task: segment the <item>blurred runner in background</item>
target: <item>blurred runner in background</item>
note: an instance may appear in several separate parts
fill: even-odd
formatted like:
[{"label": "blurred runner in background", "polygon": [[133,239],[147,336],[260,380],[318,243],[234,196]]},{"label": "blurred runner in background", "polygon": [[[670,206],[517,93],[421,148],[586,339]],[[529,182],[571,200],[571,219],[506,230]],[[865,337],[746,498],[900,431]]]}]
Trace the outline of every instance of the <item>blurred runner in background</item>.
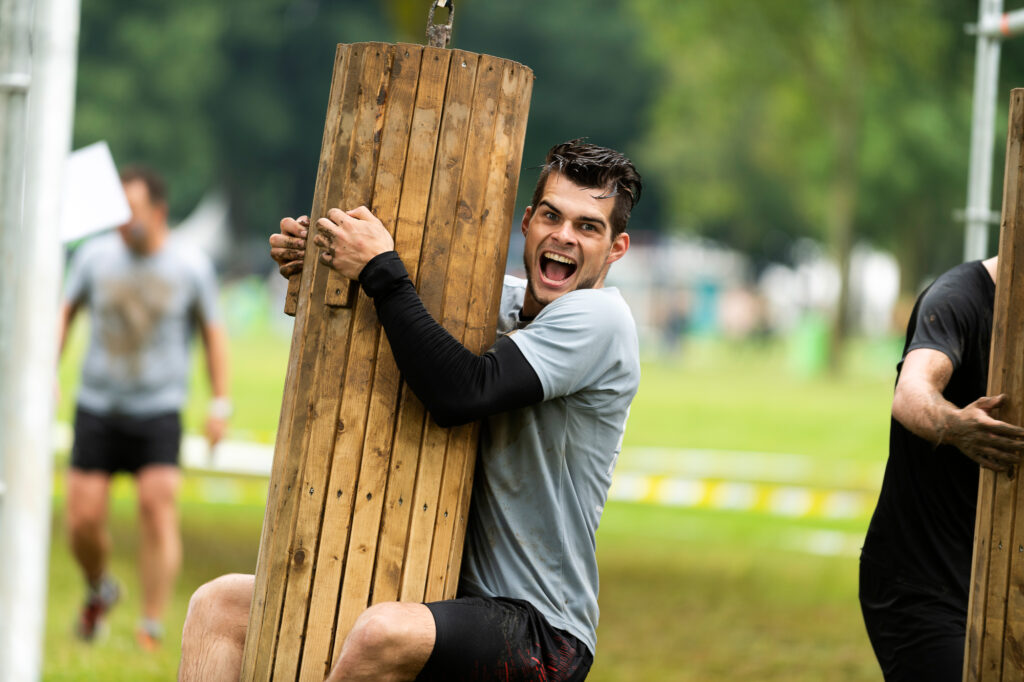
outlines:
[{"label": "blurred runner in background", "polygon": [[164,633],[161,621],[181,563],[182,551],[176,504],[180,480],[178,458],[181,435],[180,412],[186,400],[191,338],[197,327],[204,343],[212,394],[206,431],[211,446],[221,439],[231,412],[228,390],[227,336],[218,311],[216,276],[206,255],[176,240],[169,232],[165,182],[147,167],[128,167],[120,175],[133,217],[116,233],[94,238],[76,251],[69,267],[60,327],[62,352],[71,322],[83,306],[89,310],[91,325],[75,416],[75,436],[67,482],[67,520],[72,551],[87,582],[87,596],[76,626],[77,635],[90,642],[101,632],[105,614],[120,598],[120,584],[107,572],[111,541],[107,527],[110,482],[115,471],[130,472],[135,478],[138,494],[141,538],[139,560],[143,610],[136,634],[142,648],[156,650]]}]

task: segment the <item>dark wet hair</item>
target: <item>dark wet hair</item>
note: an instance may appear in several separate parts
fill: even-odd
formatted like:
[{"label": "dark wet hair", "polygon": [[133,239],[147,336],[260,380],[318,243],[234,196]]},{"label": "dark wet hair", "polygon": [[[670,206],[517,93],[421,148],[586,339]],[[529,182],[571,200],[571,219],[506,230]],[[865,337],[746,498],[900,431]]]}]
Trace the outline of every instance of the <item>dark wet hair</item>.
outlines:
[{"label": "dark wet hair", "polygon": [[120,179],[123,185],[133,181],[142,181],[146,186],[148,191],[150,203],[154,205],[167,204],[167,186],[163,176],[153,169],[147,166],[135,164],[126,166],[120,171]]},{"label": "dark wet hair", "polygon": [[540,173],[531,204],[535,207],[540,203],[547,179],[552,172],[557,172],[580,186],[599,189],[603,192],[598,198],[614,197],[615,202],[611,215],[612,239],[625,231],[632,209],[640,199],[642,188],[642,179],[631,161],[623,154],[615,150],[584,142],[584,138],[579,138],[553,146],[548,152]]}]

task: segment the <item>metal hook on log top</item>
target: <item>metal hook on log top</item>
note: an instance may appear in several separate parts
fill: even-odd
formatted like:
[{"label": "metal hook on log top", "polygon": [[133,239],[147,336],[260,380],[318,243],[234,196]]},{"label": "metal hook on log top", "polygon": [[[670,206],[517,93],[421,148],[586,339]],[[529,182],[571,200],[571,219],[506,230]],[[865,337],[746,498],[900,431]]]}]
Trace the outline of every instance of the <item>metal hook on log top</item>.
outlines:
[{"label": "metal hook on log top", "polygon": [[[426,30],[426,34],[429,46],[442,48],[447,47],[451,39],[451,33],[454,16],[454,5],[453,0],[433,0],[430,7]],[[434,24],[434,14],[436,8],[448,8],[448,14],[447,23],[443,24]]]}]

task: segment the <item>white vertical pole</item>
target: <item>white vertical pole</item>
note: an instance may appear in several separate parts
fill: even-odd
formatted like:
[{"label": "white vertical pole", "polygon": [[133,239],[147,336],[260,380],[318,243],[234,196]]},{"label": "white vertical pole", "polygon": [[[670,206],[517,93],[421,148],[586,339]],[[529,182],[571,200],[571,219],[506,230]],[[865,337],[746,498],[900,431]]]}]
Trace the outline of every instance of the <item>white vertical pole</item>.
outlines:
[{"label": "white vertical pole", "polygon": [[[64,168],[71,144],[80,0],[35,0],[31,46],[33,53],[25,138],[24,201],[21,221],[0,223],[2,303],[7,307],[0,309],[0,459],[6,489],[0,499],[0,656],[0,680],[35,680],[40,677],[50,534],[50,513],[53,465],[51,440],[57,353],[57,319],[63,252],[56,230]],[[3,158],[9,153],[4,139]]]},{"label": "white vertical pole", "polygon": [[[974,91],[973,95],[969,171],[967,198],[964,260],[974,260],[988,257],[988,226],[991,220],[991,194],[994,147],[995,115],[1000,53],[1000,38],[979,32],[977,38]],[[979,0],[979,27],[999,20],[1002,14],[1003,0]]]}]

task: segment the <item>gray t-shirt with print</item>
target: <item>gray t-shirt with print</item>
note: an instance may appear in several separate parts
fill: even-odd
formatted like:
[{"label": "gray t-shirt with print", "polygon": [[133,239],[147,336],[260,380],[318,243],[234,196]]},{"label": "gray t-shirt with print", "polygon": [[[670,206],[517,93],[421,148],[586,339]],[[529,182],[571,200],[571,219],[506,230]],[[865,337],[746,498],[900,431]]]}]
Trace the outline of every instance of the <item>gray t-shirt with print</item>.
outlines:
[{"label": "gray t-shirt with print", "polygon": [[131,252],[117,233],[109,233],[86,242],[73,254],[64,290],[67,303],[85,305],[90,313],[90,337],[83,365],[78,405],[94,413],[147,416],[180,410],[186,398],[189,369],[189,342],[198,325],[219,321],[216,280],[212,265],[206,255],[181,242],[172,234],[158,252],[142,256]]},{"label": "gray t-shirt with print", "polygon": [[530,321],[519,320],[526,282],[506,276],[498,329],[515,342],[541,381],[545,398],[541,403],[489,417],[482,430],[461,579],[461,592],[466,595],[519,598],[531,602],[555,628],[570,632],[595,652],[598,617],[598,578],[595,537],[621,444],[629,407],[638,387],[640,374],[636,328],[627,304],[615,288],[579,290],[560,296]]}]

